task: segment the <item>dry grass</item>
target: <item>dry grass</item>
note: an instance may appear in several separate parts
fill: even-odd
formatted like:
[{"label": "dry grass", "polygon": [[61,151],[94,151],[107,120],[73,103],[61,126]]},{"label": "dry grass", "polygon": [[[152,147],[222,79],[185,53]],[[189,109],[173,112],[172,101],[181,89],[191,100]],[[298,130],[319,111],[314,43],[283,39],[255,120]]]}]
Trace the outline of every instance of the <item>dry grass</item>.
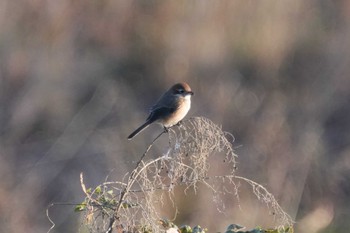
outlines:
[{"label": "dry grass", "polygon": [[[267,205],[276,218],[276,225],[284,226],[293,224],[292,219],[284,212],[271,193],[261,185],[244,177],[236,176],[236,155],[233,150],[232,143],[228,140],[233,138],[210,120],[202,117],[196,117],[185,121],[179,125],[169,129],[168,135],[169,139],[169,147],[165,154],[155,159],[147,159],[146,155],[157,140],[164,132],[157,136],[146,150],[132,172],[128,174],[120,181],[106,181],[93,190],[87,189],[81,176],[81,184],[86,197],[84,202],[76,208],[85,212],[83,225],[88,228],[90,232],[160,232],[164,230],[160,223],[161,215],[159,206],[163,206],[165,198],[173,201],[174,212],[176,216],[176,206],[174,192],[175,186],[185,186],[184,196],[188,189],[198,190],[206,187],[212,190],[213,196],[212,200],[217,204],[219,211],[225,211],[224,203],[221,199],[222,195],[231,195],[233,199],[239,200],[238,190],[240,182],[246,182],[251,186],[256,198]],[[213,156],[215,156],[214,161],[222,163],[228,174],[212,174],[211,165]],[[199,183],[205,185],[199,187]]]}]

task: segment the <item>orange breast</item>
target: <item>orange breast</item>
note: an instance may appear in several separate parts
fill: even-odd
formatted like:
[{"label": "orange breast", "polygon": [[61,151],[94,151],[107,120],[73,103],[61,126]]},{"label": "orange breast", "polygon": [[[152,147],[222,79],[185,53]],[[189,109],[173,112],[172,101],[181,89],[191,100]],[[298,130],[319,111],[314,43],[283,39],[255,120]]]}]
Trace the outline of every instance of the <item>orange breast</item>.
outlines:
[{"label": "orange breast", "polygon": [[182,100],[182,103],[181,103],[179,108],[173,113],[164,119],[159,122],[164,125],[166,127],[170,127],[176,124],[184,118],[187,114],[190,108],[191,104],[191,100],[186,98]]}]

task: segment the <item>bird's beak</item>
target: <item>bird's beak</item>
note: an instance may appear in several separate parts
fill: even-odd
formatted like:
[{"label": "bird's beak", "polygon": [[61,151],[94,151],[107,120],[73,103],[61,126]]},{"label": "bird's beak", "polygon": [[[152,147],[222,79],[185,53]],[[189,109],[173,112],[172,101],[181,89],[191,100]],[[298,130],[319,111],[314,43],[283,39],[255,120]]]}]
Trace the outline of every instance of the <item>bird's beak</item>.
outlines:
[{"label": "bird's beak", "polygon": [[194,95],[194,92],[190,91],[188,92],[187,93],[187,94],[192,95]]}]

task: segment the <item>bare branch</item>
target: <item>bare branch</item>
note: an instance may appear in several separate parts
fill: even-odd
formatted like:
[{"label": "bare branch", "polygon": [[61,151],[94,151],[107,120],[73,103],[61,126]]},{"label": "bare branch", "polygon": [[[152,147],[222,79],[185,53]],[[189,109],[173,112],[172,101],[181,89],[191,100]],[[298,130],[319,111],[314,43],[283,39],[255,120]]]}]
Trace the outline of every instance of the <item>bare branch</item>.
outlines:
[{"label": "bare branch", "polygon": [[[173,203],[175,217],[177,212],[174,190],[176,186],[185,186],[184,192],[190,189],[197,191],[200,184],[212,191],[214,201],[217,205],[218,210],[224,212],[226,207],[221,195],[231,195],[239,201],[238,190],[240,186],[238,181],[243,181],[249,184],[257,199],[265,203],[275,214],[281,225],[292,225],[293,223],[289,215],[284,212],[271,193],[261,185],[244,177],[234,175],[237,167],[236,160],[237,156],[234,152],[232,144],[233,136],[223,131],[220,127],[205,117],[196,117],[185,121],[178,125],[168,129],[169,146],[165,154],[155,159],[144,159],[159,138],[165,131],[159,134],[149,145],[138,161],[135,167],[126,177],[127,182],[113,181],[106,181],[92,190],[86,189],[81,173],[81,184],[86,197],[84,202],[86,206],[85,211],[85,224],[91,232],[101,232],[112,233],[113,229],[119,232],[149,232],[158,233],[163,231],[159,221],[162,217],[157,206],[163,206],[165,197]],[[213,163],[220,166],[219,172],[210,168]]]}]

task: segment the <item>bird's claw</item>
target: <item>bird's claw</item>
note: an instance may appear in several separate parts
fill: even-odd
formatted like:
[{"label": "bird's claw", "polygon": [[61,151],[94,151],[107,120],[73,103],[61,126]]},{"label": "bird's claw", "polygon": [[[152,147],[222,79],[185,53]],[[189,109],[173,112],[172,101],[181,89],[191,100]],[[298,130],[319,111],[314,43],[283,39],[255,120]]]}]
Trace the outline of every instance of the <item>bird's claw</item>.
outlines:
[{"label": "bird's claw", "polygon": [[177,126],[181,126],[182,122],[182,120],[180,121],[175,125]]}]

